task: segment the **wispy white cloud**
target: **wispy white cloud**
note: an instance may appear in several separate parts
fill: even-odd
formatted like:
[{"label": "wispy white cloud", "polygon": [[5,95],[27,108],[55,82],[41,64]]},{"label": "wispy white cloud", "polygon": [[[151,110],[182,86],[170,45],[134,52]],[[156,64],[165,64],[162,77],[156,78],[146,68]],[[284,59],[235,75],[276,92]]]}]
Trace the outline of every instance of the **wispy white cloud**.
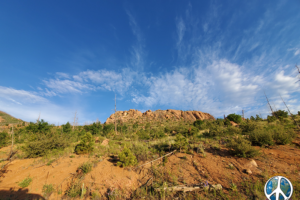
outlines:
[{"label": "wispy white cloud", "polygon": [[126,12],[129,18],[129,23],[131,27],[131,29],[133,33],[136,38],[136,40],[135,44],[132,45],[130,51],[131,55],[131,59],[130,63],[131,67],[133,67],[137,70],[142,71],[144,68],[145,60],[144,62],[145,52],[145,44],[143,35],[141,30],[136,19],[133,15],[129,10],[126,10]]},{"label": "wispy white cloud", "polygon": [[48,100],[43,97],[39,96],[36,92],[32,92],[23,90],[17,90],[17,89],[0,86],[0,98],[4,99],[8,99],[11,101],[18,102],[18,104],[22,104],[19,102],[35,103],[40,102],[47,102]]},{"label": "wispy white cloud", "polygon": [[51,79],[47,80],[45,80],[43,81],[47,87],[53,90],[53,92],[60,93],[68,93],[70,92],[81,93],[85,91],[93,90],[97,89],[92,85],[79,82],[70,80]]},{"label": "wispy white cloud", "polygon": [[56,74],[58,77],[59,78],[64,78],[69,79],[70,78],[68,74],[66,73],[60,72],[56,72]]}]

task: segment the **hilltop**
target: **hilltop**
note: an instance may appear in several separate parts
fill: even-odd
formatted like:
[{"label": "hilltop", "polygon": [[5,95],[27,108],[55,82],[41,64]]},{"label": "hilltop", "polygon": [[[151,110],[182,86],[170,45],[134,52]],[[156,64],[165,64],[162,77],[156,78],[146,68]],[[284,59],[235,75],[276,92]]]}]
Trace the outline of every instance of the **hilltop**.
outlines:
[{"label": "hilltop", "polygon": [[8,124],[18,124],[23,122],[23,120],[16,118],[2,111],[0,111],[0,125],[3,125],[1,126]]},{"label": "hilltop", "polygon": [[106,121],[107,124],[112,123],[116,120],[114,119],[117,118],[117,121],[126,122],[130,122],[157,121],[165,120],[178,121],[182,120],[191,121],[195,121],[198,119],[202,120],[207,119],[215,120],[215,118],[211,115],[209,113],[205,113],[200,111],[185,111],[169,109],[167,110],[159,110],[153,111],[149,110],[143,113],[137,110],[131,109],[128,111],[118,111],[114,114],[111,115]]}]

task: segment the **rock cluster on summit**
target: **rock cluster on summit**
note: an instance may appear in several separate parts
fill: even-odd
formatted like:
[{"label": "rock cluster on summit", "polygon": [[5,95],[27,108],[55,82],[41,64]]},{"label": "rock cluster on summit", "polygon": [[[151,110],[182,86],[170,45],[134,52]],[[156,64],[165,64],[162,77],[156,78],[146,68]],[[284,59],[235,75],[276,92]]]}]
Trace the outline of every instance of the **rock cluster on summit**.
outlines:
[{"label": "rock cluster on summit", "polygon": [[184,111],[168,109],[169,110],[159,110],[153,111],[149,110],[143,113],[137,110],[131,109],[128,111],[118,111],[114,114],[113,114],[107,119],[105,123],[114,123],[115,119],[119,120],[123,122],[134,121],[156,121],[165,119],[166,120],[178,121],[180,120],[195,121],[198,119],[202,120],[206,119],[210,119],[215,120],[213,116],[208,113],[204,113],[200,111]]}]

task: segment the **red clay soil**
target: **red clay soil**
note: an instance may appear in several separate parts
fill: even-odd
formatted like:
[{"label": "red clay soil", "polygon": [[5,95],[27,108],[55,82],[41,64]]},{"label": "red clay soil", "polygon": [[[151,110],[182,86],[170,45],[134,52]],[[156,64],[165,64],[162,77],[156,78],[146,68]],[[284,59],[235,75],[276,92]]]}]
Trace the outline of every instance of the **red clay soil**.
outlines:
[{"label": "red clay soil", "polygon": [[[239,186],[241,182],[248,180],[254,181],[262,178],[263,175],[270,177],[274,175],[282,175],[290,179],[292,183],[299,181],[300,161],[300,149],[296,146],[277,146],[270,148],[257,148],[261,150],[261,155],[254,159],[259,167],[252,166],[248,163],[253,159],[238,158],[230,155],[226,148],[215,149],[209,145],[206,145],[206,158],[201,154],[189,154],[179,153],[170,156],[164,166],[158,161],[153,163],[153,165],[171,175],[169,178],[171,183],[175,176],[179,185],[184,184],[196,184],[207,180],[211,184],[222,184],[224,193],[228,193],[232,182]],[[83,163],[90,160],[95,160],[100,158],[89,158],[85,156],[74,155],[74,158],[62,157],[57,160],[48,166],[43,163],[38,163],[39,159],[17,159],[11,162],[0,175],[0,196],[11,197],[11,199],[22,199],[26,197],[42,197],[42,188],[44,184],[53,184],[62,191],[62,195],[55,192],[50,196],[50,199],[61,199],[67,189],[73,175],[71,173],[75,174],[78,167]],[[92,171],[86,175],[83,181],[87,187],[90,187],[92,191],[97,191],[104,196],[108,189],[118,189],[127,192],[128,196],[136,189],[146,182],[150,178],[149,171],[151,164],[146,165],[141,170],[129,171],[116,166],[106,157],[94,167]],[[17,183],[29,176],[34,179],[28,187],[17,192],[20,188]],[[10,147],[0,148],[0,152],[8,152]],[[253,174],[245,174],[244,169],[250,169]],[[6,153],[0,153],[0,159],[5,157]],[[1,163],[0,167],[7,162],[7,161]],[[229,168],[230,163],[233,166]]]}]

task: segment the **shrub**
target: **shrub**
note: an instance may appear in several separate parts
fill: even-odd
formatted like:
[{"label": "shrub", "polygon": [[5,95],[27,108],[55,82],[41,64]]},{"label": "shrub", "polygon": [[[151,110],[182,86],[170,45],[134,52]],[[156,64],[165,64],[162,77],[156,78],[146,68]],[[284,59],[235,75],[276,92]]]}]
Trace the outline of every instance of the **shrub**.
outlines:
[{"label": "shrub", "polygon": [[187,136],[185,137],[197,135],[199,133],[199,129],[193,126],[189,128],[185,134]]},{"label": "shrub", "polygon": [[174,146],[176,150],[177,149],[180,150],[180,153],[182,149],[186,150],[188,148],[188,144],[187,140],[183,135],[179,134],[177,134],[176,137]]},{"label": "shrub", "polygon": [[230,121],[227,117],[225,121],[224,119],[224,125],[228,126],[232,126],[231,125]]},{"label": "shrub", "polygon": [[8,145],[10,137],[9,136],[7,132],[5,131],[1,132],[0,133],[0,148],[1,148]]},{"label": "shrub", "polygon": [[300,115],[300,111],[298,111],[298,115]]},{"label": "shrub", "polygon": [[209,131],[210,132],[207,132],[203,133],[204,136],[209,137],[223,136],[224,134],[224,133],[223,129],[218,126],[214,126],[210,128]]},{"label": "shrub", "polygon": [[90,172],[91,170],[92,172],[92,163],[88,162],[83,163],[80,167],[79,165],[78,170],[82,170],[83,173],[86,174]]},{"label": "shrub", "polygon": [[81,181],[79,180],[74,180],[76,181],[72,182],[70,186],[66,192],[66,195],[70,197],[74,198],[80,195],[81,193]]},{"label": "shrub", "polygon": [[138,162],[139,161],[146,161],[148,158],[148,149],[146,145],[143,145],[138,143],[138,144],[135,145],[135,143],[132,148],[132,152],[136,157]]},{"label": "shrub", "polygon": [[52,127],[54,126],[50,125],[42,119],[36,123],[30,122],[29,126],[26,127],[26,129],[28,132],[37,133],[45,133],[49,132],[51,127]]},{"label": "shrub", "polygon": [[255,149],[255,148],[251,146],[251,142],[243,138],[239,137],[237,138],[231,139],[227,145],[227,148],[229,148],[231,152],[235,155],[239,157],[246,157],[244,158],[254,157],[258,155],[259,153],[259,151]]},{"label": "shrub", "polygon": [[55,190],[53,185],[51,184],[45,184],[43,187],[42,191],[45,198],[48,199],[50,196]]},{"label": "shrub", "polygon": [[105,124],[103,127],[103,135],[106,136],[111,132],[114,131],[114,127],[115,129],[114,124]]},{"label": "shrub", "polygon": [[215,124],[219,126],[224,126],[224,124],[225,120],[221,118],[216,118],[218,119],[214,121],[214,125]]},{"label": "shrub", "polygon": [[[142,129],[140,130],[136,133],[138,135],[139,139],[143,140],[147,140],[150,139],[150,135],[148,131]],[[153,130],[153,134],[154,134],[157,132]]]},{"label": "shrub", "polygon": [[119,167],[120,166],[125,167],[129,166],[133,166],[137,164],[137,160],[133,153],[130,150],[130,149],[125,146],[125,147],[121,153],[119,155],[119,160],[121,160],[117,163]]},{"label": "shrub", "polygon": [[274,144],[273,139],[273,135],[271,131],[270,130],[262,129],[256,129],[248,134],[249,136],[249,140],[254,144],[262,146],[265,145],[272,145]]},{"label": "shrub", "polygon": [[288,116],[288,112],[283,110],[277,110],[279,111],[275,111],[274,114],[277,118],[280,117],[287,118]]},{"label": "shrub", "polygon": [[193,125],[199,129],[202,130],[204,128],[205,124],[205,122],[201,120],[197,120],[195,121],[194,121]]},{"label": "shrub", "polygon": [[[243,133],[242,132],[242,130],[240,128],[232,126],[228,126],[230,127],[227,127],[226,132],[226,134],[231,135],[235,135]],[[221,134],[220,136],[222,136]]]},{"label": "shrub", "polygon": [[239,126],[242,131],[242,133],[248,133],[255,130],[257,127],[257,126],[254,122],[248,121],[250,122],[243,123],[239,125]]},{"label": "shrub", "polygon": [[276,121],[276,117],[274,116],[269,116],[268,114],[267,119],[268,123],[270,123]]},{"label": "shrub", "polygon": [[255,121],[262,121],[263,120],[257,113],[256,116]]},{"label": "shrub", "polygon": [[71,133],[72,129],[72,128],[69,122],[68,122],[64,125],[62,125],[63,132],[66,133]]},{"label": "shrub", "polygon": [[230,114],[227,116],[227,120],[228,118],[231,122],[232,121],[236,123],[240,123],[242,120],[241,115],[234,114]]},{"label": "shrub", "polygon": [[95,144],[93,136],[92,137],[91,133],[87,132],[84,136],[82,136],[80,143],[75,146],[75,153],[79,154],[83,154],[92,152],[94,149],[94,144]]},{"label": "shrub", "polygon": [[70,145],[70,143],[67,139],[66,137],[55,134],[50,133],[46,135],[32,135],[29,140],[22,148],[27,158],[33,158],[46,155],[48,153],[54,150],[63,150]]},{"label": "shrub", "polygon": [[28,177],[26,178],[19,183],[18,185],[22,188],[28,187],[31,182],[32,182],[32,178]]},{"label": "shrub", "polygon": [[255,121],[255,119],[252,115],[250,118],[251,121]]},{"label": "shrub", "polygon": [[275,140],[276,144],[281,144],[283,145],[291,143],[293,139],[296,135],[294,131],[291,129],[286,130],[282,127],[279,126],[272,130],[273,132],[273,139]]}]

